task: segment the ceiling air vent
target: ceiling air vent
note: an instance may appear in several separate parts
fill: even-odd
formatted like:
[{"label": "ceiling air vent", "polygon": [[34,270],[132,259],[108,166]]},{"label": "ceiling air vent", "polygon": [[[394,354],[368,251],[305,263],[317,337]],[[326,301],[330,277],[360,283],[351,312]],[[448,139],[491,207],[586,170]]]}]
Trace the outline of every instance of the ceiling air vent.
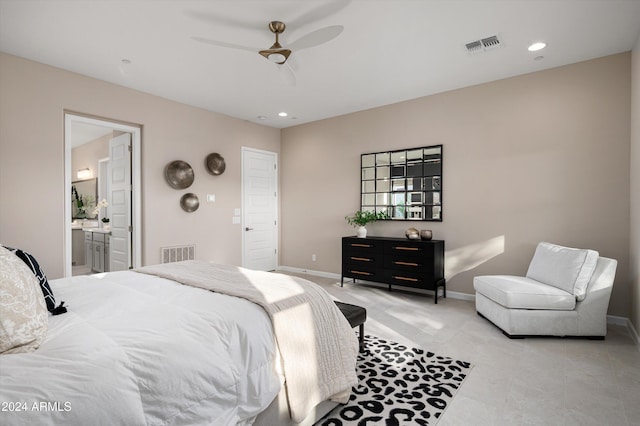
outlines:
[{"label": "ceiling air vent", "polygon": [[467,43],[465,45],[467,52],[471,54],[479,53],[485,51],[492,50],[498,48],[502,46],[501,40],[498,35],[488,37]]},{"label": "ceiling air vent", "polygon": [[469,53],[475,53],[483,50],[482,43],[481,41],[474,41],[469,43],[468,44],[467,42],[466,47]]}]

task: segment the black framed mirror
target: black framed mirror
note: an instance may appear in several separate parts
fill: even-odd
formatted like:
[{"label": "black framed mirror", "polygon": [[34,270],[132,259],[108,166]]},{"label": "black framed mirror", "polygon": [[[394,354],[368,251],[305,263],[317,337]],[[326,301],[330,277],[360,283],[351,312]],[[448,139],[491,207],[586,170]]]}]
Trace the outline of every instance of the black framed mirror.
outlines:
[{"label": "black framed mirror", "polygon": [[442,167],[443,145],[434,145],[425,147],[361,154],[361,211],[386,212],[390,220],[442,221]]},{"label": "black framed mirror", "polygon": [[85,180],[72,182],[72,195],[71,199],[72,203],[72,219],[96,218],[92,211],[96,205],[97,195],[97,178],[93,178]]}]

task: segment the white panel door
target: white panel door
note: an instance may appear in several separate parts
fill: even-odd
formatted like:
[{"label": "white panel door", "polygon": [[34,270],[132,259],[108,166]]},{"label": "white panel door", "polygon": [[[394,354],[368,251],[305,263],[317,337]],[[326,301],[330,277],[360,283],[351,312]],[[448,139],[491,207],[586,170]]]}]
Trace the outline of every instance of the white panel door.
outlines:
[{"label": "white panel door", "polygon": [[243,266],[250,269],[267,271],[276,269],[277,263],[277,153],[243,148],[242,153],[243,199]]},{"label": "white panel door", "polygon": [[131,134],[125,133],[110,140],[109,145],[110,158],[109,163],[110,174],[109,195],[109,205],[111,218],[110,257],[109,271],[126,270],[132,268],[132,208],[131,159]]}]

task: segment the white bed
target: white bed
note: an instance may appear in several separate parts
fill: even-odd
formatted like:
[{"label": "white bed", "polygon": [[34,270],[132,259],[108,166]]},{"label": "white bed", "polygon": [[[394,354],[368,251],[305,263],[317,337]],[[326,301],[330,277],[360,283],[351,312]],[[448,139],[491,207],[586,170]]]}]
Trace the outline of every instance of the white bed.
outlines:
[{"label": "white bed", "polygon": [[[263,308],[247,300],[188,286],[161,277],[130,271],[49,281],[57,300],[64,300],[69,310],[65,315],[49,316],[46,338],[34,353],[0,355],[0,423],[4,425],[46,424],[85,425],[91,424],[118,425],[252,425],[256,416],[270,406],[277,405],[274,399],[284,388],[283,368],[270,317]],[[357,353],[357,341],[354,334],[348,338],[354,340]]]}]

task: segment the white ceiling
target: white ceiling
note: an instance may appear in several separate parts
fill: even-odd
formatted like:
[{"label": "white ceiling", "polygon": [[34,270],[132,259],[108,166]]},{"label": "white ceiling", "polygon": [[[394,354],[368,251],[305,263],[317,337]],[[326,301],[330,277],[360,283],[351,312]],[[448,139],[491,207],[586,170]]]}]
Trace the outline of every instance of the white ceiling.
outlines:
[{"label": "white ceiling", "polygon": [[[5,52],[201,108],[277,128],[282,128],[441,92],[631,50],[640,34],[640,0],[406,0],[298,1],[197,0],[193,1],[109,0],[0,0],[0,50]],[[269,48],[275,39],[266,26],[270,20],[283,20],[288,26],[280,41],[284,47],[310,32],[331,25],[344,25],[344,31],[336,38],[319,46],[293,52],[289,61],[298,82],[292,87],[282,76],[277,65],[252,52],[199,43],[190,37],[201,37],[256,48]],[[477,54],[466,53],[465,43],[497,34],[503,42],[500,48]],[[546,41],[547,48],[534,54],[526,49],[534,41]],[[276,116],[281,110],[291,114],[286,119]]]}]

